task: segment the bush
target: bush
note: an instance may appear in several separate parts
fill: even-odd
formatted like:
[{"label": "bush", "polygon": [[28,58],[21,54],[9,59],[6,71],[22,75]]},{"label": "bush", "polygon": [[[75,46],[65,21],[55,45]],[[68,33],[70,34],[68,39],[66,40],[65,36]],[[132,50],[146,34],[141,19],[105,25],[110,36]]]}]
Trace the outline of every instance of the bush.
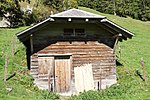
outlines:
[{"label": "bush", "polygon": [[37,19],[36,18],[34,14],[32,13],[24,13],[23,16],[23,23],[25,26],[29,26],[34,23],[35,23]]},{"label": "bush", "polygon": [[40,98],[44,99],[48,99],[52,100],[59,99],[59,95],[55,94],[57,93],[46,91],[48,90],[44,90],[40,91],[40,93],[42,97]]},{"label": "bush", "polygon": [[[94,9],[103,13],[114,14],[113,11],[114,13],[114,6],[115,6],[115,12],[118,16],[125,17],[129,16],[135,19],[139,19],[145,21],[150,20],[150,0],[92,0],[93,1],[89,0],[78,0],[78,5],[81,6],[82,6]],[[114,4],[114,2],[112,1],[115,1],[115,5]]]},{"label": "bush", "polygon": [[38,21],[39,22],[40,22],[47,18],[51,15],[51,9],[48,7],[41,4],[39,5],[35,8],[34,7],[32,14],[33,12],[33,18],[37,24]]}]

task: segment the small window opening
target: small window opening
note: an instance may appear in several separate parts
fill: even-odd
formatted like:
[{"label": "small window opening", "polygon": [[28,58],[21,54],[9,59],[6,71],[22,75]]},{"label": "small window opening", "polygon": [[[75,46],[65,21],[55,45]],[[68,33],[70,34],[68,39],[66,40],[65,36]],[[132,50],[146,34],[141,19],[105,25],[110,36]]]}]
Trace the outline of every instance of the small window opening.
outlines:
[{"label": "small window opening", "polygon": [[83,29],[75,29],[75,35],[80,36],[84,36],[85,34],[85,30]]},{"label": "small window opening", "polygon": [[85,35],[85,30],[83,29],[64,29],[64,34],[62,35],[67,36],[85,36],[86,34]]},{"label": "small window opening", "polygon": [[73,29],[64,29],[64,35],[66,36],[70,36],[74,34]]}]

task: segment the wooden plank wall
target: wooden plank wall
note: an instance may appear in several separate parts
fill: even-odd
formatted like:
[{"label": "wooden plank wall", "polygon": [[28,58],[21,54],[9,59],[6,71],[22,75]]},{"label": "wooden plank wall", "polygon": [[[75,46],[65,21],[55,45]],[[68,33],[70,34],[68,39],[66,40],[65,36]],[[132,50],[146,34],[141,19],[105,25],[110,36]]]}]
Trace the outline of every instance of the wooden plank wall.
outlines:
[{"label": "wooden plank wall", "polygon": [[[90,41],[86,43],[84,42],[72,42],[70,45],[70,42],[58,42],[54,44],[50,45],[42,50],[36,53],[32,56],[32,66],[31,71],[39,66],[38,65],[37,54],[62,54],[71,53],[72,55],[72,65],[73,67],[82,66],[84,64],[91,63],[93,67],[94,80],[99,80],[100,78],[100,74],[102,79],[116,72],[114,72],[115,64],[115,58],[113,52],[113,50],[109,47],[104,44],[100,43],[99,43],[96,41]],[[102,76],[100,72],[100,70],[104,71],[103,72],[103,74]],[[74,73],[72,69],[72,77],[74,77]]]},{"label": "wooden plank wall", "polygon": [[56,83],[56,87],[55,91],[60,92],[68,92],[70,88],[70,84],[71,80],[69,79],[71,79],[70,68],[70,59],[57,59],[56,57],[55,62],[55,71]]},{"label": "wooden plank wall", "polygon": [[[34,78],[37,79],[39,74],[38,61],[38,54],[64,54],[71,53],[72,55],[72,65],[71,76],[74,81],[74,67],[81,66],[84,64],[91,63],[94,77],[94,80],[100,80],[100,78],[104,79],[106,77],[111,75],[115,75],[116,71],[115,70],[115,56],[112,48],[115,41],[115,39],[112,39],[113,34],[110,33],[106,30],[105,30],[94,24],[90,24],[86,23],[85,24],[81,24],[75,23],[77,24],[63,24],[63,28],[62,25],[58,26],[58,24],[55,24],[49,25],[46,27],[37,32],[38,33],[33,34],[33,48],[34,53],[35,54],[31,55],[31,76],[32,74]],[[84,28],[86,32],[87,36],[88,37],[75,37],[67,38],[63,37],[63,32],[64,27],[66,28]],[[102,70],[102,74],[101,72]]]},{"label": "wooden plank wall", "polygon": [[37,78],[38,79],[39,70],[38,67],[38,55],[39,54],[35,53],[30,57],[31,61],[30,63],[31,63],[30,73],[36,81]]}]

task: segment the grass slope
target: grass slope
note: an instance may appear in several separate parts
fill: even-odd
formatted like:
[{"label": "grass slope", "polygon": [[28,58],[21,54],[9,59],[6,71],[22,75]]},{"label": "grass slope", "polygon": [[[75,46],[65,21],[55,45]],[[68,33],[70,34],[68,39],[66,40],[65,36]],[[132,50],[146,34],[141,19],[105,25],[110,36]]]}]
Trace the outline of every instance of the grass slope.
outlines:
[{"label": "grass slope", "polygon": [[[39,100],[48,99],[53,100],[59,98],[55,93],[50,93],[50,94],[46,91],[42,91],[35,87],[32,81],[33,80],[31,76],[30,76],[26,66],[26,60],[25,47],[19,41],[16,36],[16,33],[28,27],[21,27],[19,28],[12,29],[2,28],[0,30],[0,100]],[[8,56],[8,63],[7,74],[7,78],[16,73],[16,75],[8,80],[5,86],[3,81],[4,73],[4,65],[6,53]],[[15,45],[15,54],[13,58],[11,53],[12,49],[12,43],[14,37]],[[11,88],[12,90],[11,92],[7,91],[6,88]]]},{"label": "grass slope", "polygon": [[147,71],[150,71],[150,68],[147,66],[150,66],[150,51],[149,53],[150,48],[149,43],[150,45],[150,22],[145,22],[138,20],[137,20],[130,18],[125,18],[112,15],[108,14],[104,14],[96,11],[95,10],[83,7],[79,7],[79,9],[80,9],[91,12],[97,14],[99,14],[105,16],[112,21],[121,26],[127,29],[133,33],[134,33],[135,37],[134,35],[133,39],[129,39],[118,44],[122,49],[122,60],[124,65],[127,64],[129,64],[125,67],[139,68],[139,62],[142,57],[143,57],[145,61],[145,65],[147,69]]},{"label": "grass slope", "polygon": [[[95,10],[83,7],[79,7],[79,9],[80,9],[97,14],[99,14],[105,16],[112,21],[134,33],[135,37],[134,35],[133,39],[128,39],[127,41],[119,42],[118,47],[120,46],[121,48],[121,62],[122,66],[117,66],[117,72],[118,84],[120,85],[115,85],[108,89],[104,90],[102,94],[95,92],[94,93],[91,91],[83,93],[76,97],[76,96],[71,97],[71,100],[77,99],[82,100],[87,100],[85,99],[94,100],[95,98],[99,99],[102,98],[108,100],[106,99],[125,100],[149,100],[150,98],[150,61],[150,51],[149,53],[150,45],[149,47],[150,41],[150,22],[144,22],[130,18],[124,18],[112,15],[106,14],[101,13],[96,11]],[[143,58],[144,58],[146,70],[147,72],[147,82],[143,82],[136,74],[136,70],[138,70],[143,76],[143,71],[140,64],[140,59]],[[116,53],[118,56],[118,49],[117,47]]]},{"label": "grass slope", "polygon": [[[134,33],[135,35],[133,38],[126,41],[121,42],[117,45],[121,46],[122,55],[121,56],[121,62],[123,65],[117,67],[118,85],[115,85],[110,88],[105,90],[101,93],[98,91],[90,91],[82,93],[78,96],[72,96],[68,99],[71,100],[96,100],[100,99],[109,100],[111,99],[116,100],[150,100],[150,66],[150,62],[149,64],[150,58],[149,48],[150,40],[150,22],[144,22],[137,20],[136,20],[129,18],[124,18],[107,14],[104,14],[88,8],[83,7],[79,7],[79,9],[106,16],[109,19]],[[10,29],[0,29],[0,99],[5,100],[5,99],[10,100],[29,100],[54,99],[58,99],[57,95],[53,93],[49,94],[45,91],[41,91],[36,88],[31,81],[32,80],[31,76],[30,76],[26,66],[25,53],[25,48],[18,40],[15,35],[18,32],[28,27],[20,27],[22,28]],[[17,72],[15,76],[9,80],[8,80],[6,85],[3,85],[3,77],[5,57],[7,53],[9,58],[8,72],[7,77],[11,75],[15,72]],[[145,62],[145,66],[147,71],[147,82],[143,82],[136,74],[135,71],[138,69],[142,74],[142,70],[139,62],[141,58],[142,57],[143,57]],[[13,36],[15,39],[15,56],[13,57],[11,56],[12,40]],[[11,92],[6,91],[6,86],[8,89],[8,87],[13,88]],[[118,54],[118,50],[116,50],[116,54]]]}]

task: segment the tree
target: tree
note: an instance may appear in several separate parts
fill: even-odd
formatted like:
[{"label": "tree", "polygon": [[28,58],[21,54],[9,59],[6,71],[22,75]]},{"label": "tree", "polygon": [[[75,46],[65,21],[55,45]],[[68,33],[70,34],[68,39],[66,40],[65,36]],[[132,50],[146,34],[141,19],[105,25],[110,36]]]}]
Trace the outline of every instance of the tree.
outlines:
[{"label": "tree", "polygon": [[63,2],[64,6],[64,10],[70,9],[73,8],[77,8],[78,6],[77,1],[75,0],[64,0]]},{"label": "tree", "polygon": [[145,21],[150,20],[150,0],[78,0],[78,5],[81,6],[82,6],[94,9],[101,12],[106,13],[112,14],[120,16],[125,17],[129,16],[135,19],[139,19]]},{"label": "tree", "polygon": [[59,11],[57,12],[62,11],[63,11],[63,0],[44,0],[43,4],[46,6],[48,6],[55,12]]},{"label": "tree", "polygon": [[0,17],[4,17],[6,19],[10,22],[10,27],[17,27],[23,25],[23,13],[20,8],[19,1],[22,1],[20,0],[1,0],[0,3]]},{"label": "tree", "polygon": [[44,5],[49,6],[52,10],[53,8],[54,13],[63,11],[69,9],[73,8],[77,8],[78,6],[77,0],[44,0]]},{"label": "tree", "polygon": [[114,15],[116,15],[116,2],[117,1],[113,0],[113,3]]},{"label": "tree", "polygon": [[34,17],[35,22],[37,23],[42,21],[51,15],[51,10],[52,12],[51,8],[47,7],[49,6],[45,6],[42,4],[37,4],[39,5],[35,8],[33,8],[33,12],[32,13]]}]

